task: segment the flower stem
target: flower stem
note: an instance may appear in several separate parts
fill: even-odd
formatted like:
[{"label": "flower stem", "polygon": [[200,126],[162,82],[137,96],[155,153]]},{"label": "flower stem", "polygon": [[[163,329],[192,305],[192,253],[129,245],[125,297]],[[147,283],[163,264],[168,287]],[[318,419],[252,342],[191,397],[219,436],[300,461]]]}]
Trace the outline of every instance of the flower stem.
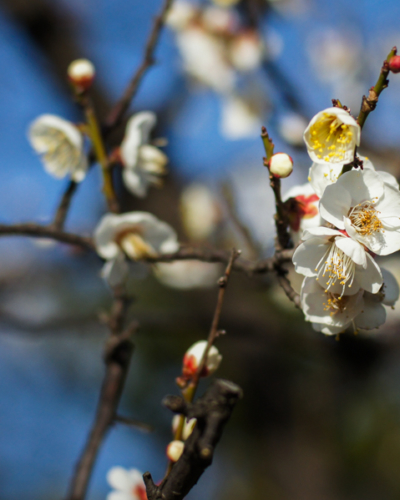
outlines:
[{"label": "flower stem", "polygon": [[87,98],[84,106],[90,137],[91,137],[96,157],[101,167],[103,179],[103,192],[106,198],[109,210],[116,213],[118,212],[118,204],[114,189],[112,175],[112,171],[110,168],[107,154],[105,148],[96,116],[92,104]]},{"label": "flower stem", "polygon": [[370,88],[368,97],[363,96],[361,108],[359,115],[357,120],[361,128],[362,128],[370,112],[374,110],[378,101],[379,96],[382,91],[387,87],[389,82],[387,78],[390,71],[389,66],[389,62],[392,57],[397,54],[397,48],[393,47],[384,62],[378,79],[374,87]]}]

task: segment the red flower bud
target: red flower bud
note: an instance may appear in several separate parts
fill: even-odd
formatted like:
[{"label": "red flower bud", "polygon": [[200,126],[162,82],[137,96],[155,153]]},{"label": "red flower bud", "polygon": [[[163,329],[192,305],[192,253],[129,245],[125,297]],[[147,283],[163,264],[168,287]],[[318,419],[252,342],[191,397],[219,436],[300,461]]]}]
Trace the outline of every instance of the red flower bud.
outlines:
[{"label": "red flower bud", "polygon": [[389,69],[394,73],[399,73],[400,71],[400,56],[396,55],[392,57],[389,62]]}]

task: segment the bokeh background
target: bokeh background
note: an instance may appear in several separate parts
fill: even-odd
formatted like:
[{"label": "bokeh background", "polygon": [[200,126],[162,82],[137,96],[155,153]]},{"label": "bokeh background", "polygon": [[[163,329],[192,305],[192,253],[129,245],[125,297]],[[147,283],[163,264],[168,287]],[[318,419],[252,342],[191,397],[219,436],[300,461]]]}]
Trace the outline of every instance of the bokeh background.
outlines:
[{"label": "bokeh background", "polygon": [[[245,396],[237,407],[218,448],[214,463],[188,497],[193,500],[357,500],[394,500],[400,498],[400,317],[396,311],[389,311],[387,324],[375,333],[342,336],[340,341],[315,333],[276,285],[272,276],[254,279],[234,274],[228,290],[221,323],[228,333],[217,342],[224,359],[218,374],[242,386]],[[62,498],[93,417],[103,372],[101,356],[107,332],[97,318],[109,309],[112,295],[100,277],[101,261],[97,257],[62,245],[19,238],[0,238],[0,500]],[[70,61],[80,56],[92,59],[98,72],[93,95],[99,117],[104,118],[140,62],[153,17],[160,8],[159,0],[0,0],[0,222],[8,223],[28,221],[49,222],[68,180],[59,181],[47,176],[25,137],[28,124],[41,113],[54,113],[79,122],[81,113],[72,100],[64,73]],[[295,173],[284,182],[284,189],[306,181],[310,162],[301,143],[301,132],[310,117],[338,97],[356,113],[363,93],[375,82],[383,60],[393,45],[400,44],[399,1],[256,0],[251,7],[244,0],[233,8],[245,26],[255,9],[266,51],[263,63],[242,86],[279,149],[290,153],[295,161]],[[173,30],[164,29],[157,52],[157,65],[148,71],[130,112],[152,109],[158,115],[156,136],[168,138],[169,175],[162,190],[152,190],[144,201],[133,198],[118,185],[125,210],[148,210],[175,226],[183,242],[196,237],[182,221],[180,199],[194,201],[200,222],[211,209],[214,227],[207,236],[209,245],[228,248],[236,244],[250,258],[255,255],[234,220],[235,216],[250,229],[259,256],[269,256],[273,240],[272,201],[266,170],[262,167],[262,145],[257,133],[235,138],[221,126],[224,104],[221,95],[185,75]],[[161,478],[166,465],[165,448],[170,439],[170,413],[159,404],[165,394],[177,392],[174,384],[185,349],[208,334],[217,292],[214,284],[220,269],[208,266],[175,271],[162,279],[176,288],[167,287],[152,273],[130,280],[129,287],[136,299],[130,311],[141,326],[120,413],[151,424],[155,431],[148,434],[116,424],[99,455],[88,497],[92,500],[104,499],[109,490],[105,474],[114,464],[151,471],[154,478]],[[376,166],[400,177],[400,77],[394,76],[365,127],[361,152],[370,156]],[[78,189],[67,222],[68,229],[89,235],[106,208],[100,192],[101,180],[95,167]],[[395,255],[384,264],[400,277],[399,258]],[[193,273],[200,288],[183,289]],[[123,135],[123,126],[111,137],[115,146]]]}]

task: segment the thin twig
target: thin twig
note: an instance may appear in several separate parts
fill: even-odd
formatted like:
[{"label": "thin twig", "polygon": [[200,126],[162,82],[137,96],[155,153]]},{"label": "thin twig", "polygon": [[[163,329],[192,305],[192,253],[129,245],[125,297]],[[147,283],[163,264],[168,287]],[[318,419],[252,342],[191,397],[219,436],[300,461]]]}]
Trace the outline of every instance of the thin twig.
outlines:
[{"label": "thin twig", "polygon": [[153,26],[147,41],[142,62],[128,85],[121,99],[114,107],[109,114],[105,122],[105,128],[107,132],[116,127],[121,121],[131,102],[138,90],[141,82],[148,68],[155,63],[154,54],[167,13],[173,2],[173,0],[165,0],[160,12],[154,20]]},{"label": "thin twig", "polygon": [[54,219],[52,225],[56,230],[63,230],[66,218],[67,217],[72,198],[75,193],[77,189],[78,185],[75,181],[71,180],[68,185],[61,199],[55,214]]},{"label": "thin twig", "polygon": [[249,251],[252,258],[256,259],[261,252],[258,244],[253,238],[251,233],[249,229],[243,222],[240,218],[236,210],[235,202],[232,190],[232,188],[228,182],[226,182],[221,185],[221,190],[228,210],[228,214],[232,222],[244,241]]},{"label": "thin twig", "polygon": [[144,432],[153,432],[154,428],[151,425],[132,418],[126,417],[120,415],[116,415],[114,419],[116,423],[121,423],[128,426],[136,428]]},{"label": "thin twig", "polygon": [[111,331],[111,335],[106,344],[104,358],[106,365],[106,371],[100,393],[96,414],[86,443],[77,464],[71,481],[67,500],[81,500],[85,498],[92,471],[100,448],[108,431],[117,418],[117,410],[125,383],[134,346],[130,338],[134,329],[132,325],[124,331],[123,325],[126,312],[131,300],[120,290],[116,290],[112,311],[108,322]]}]

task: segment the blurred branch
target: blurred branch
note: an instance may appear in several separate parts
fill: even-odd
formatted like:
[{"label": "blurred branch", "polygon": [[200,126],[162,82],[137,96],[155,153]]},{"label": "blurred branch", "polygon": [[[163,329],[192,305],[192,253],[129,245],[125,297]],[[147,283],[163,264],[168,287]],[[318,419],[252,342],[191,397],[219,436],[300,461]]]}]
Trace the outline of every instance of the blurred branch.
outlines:
[{"label": "blurred branch", "polygon": [[77,234],[63,231],[50,226],[46,226],[34,223],[21,223],[23,224],[8,225],[0,224],[0,236],[4,235],[11,236],[23,236],[43,238],[49,238],[60,242],[79,246],[87,250],[94,250],[94,245],[92,239],[88,237],[81,236]]},{"label": "blurred branch", "polygon": [[121,289],[116,289],[111,314],[108,321],[111,334],[105,346],[104,359],[106,366],[106,371],[103,381],[96,413],[88,439],[76,466],[70,485],[67,500],[81,500],[85,498],[92,471],[100,448],[106,435],[110,428],[119,417],[117,417],[117,409],[121,397],[134,348],[131,337],[137,328],[137,322],[124,329],[124,324],[127,310],[131,300]]},{"label": "blurred branch", "polygon": [[169,396],[164,400],[164,404],[173,411],[184,415],[188,418],[196,418],[197,422],[193,431],[185,443],[184,451],[179,459],[174,465],[169,475],[157,487],[153,482],[151,474],[147,471],[143,476],[146,486],[148,500],[182,500],[196,484],[205,470],[212,462],[214,450],[221,437],[225,425],[229,419],[238,399],[242,397],[242,391],[237,385],[225,380],[216,380],[203,397],[199,399],[193,404],[187,403],[184,399],[177,396]]},{"label": "blurred branch", "polygon": [[109,114],[105,122],[105,128],[107,132],[116,127],[120,123],[132,100],[136,94],[146,71],[155,63],[154,54],[167,13],[173,2],[173,0],[164,0],[164,3],[158,16],[155,18],[151,32],[147,41],[142,62],[132,78],[119,102],[114,107]]},{"label": "blurred branch", "polygon": [[56,211],[52,225],[55,230],[63,230],[65,222],[70,206],[72,198],[76,191],[78,186],[76,182],[71,180],[68,185],[59,203],[58,207]]}]

